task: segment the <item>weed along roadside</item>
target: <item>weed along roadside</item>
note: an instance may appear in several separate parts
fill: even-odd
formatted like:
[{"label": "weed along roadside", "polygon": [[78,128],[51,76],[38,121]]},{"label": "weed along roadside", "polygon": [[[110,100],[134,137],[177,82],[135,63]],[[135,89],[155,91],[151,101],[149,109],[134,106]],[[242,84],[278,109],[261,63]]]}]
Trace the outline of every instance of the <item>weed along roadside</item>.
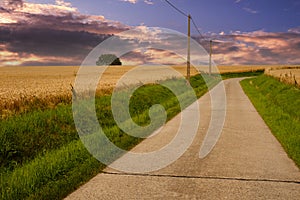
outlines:
[{"label": "weed along roadside", "polygon": [[251,79],[246,79],[241,82],[241,84],[245,92],[248,96],[257,110],[271,130],[274,135],[281,144],[291,159],[293,159],[297,166],[300,168],[300,91],[298,87],[280,82],[277,78],[269,77],[271,76],[262,75],[258,77]]},{"label": "weed along roadside", "polygon": [[[71,103],[65,102],[54,107],[32,108],[28,107],[27,111],[5,118],[0,121],[0,170],[1,174],[0,179],[1,199],[61,199],[87,181],[102,170],[105,166],[90,155],[79,139],[73,120]],[[153,104],[160,104],[165,108],[168,121],[181,111],[177,98],[169,89],[158,84],[149,84],[143,86],[136,90],[130,100],[130,105],[129,109],[133,121],[142,126],[148,125],[150,119],[148,115],[149,109]],[[116,145],[125,150],[130,150],[143,139],[133,137],[126,134],[117,126],[114,120],[111,109],[111,95],[96,96],[96,105],[97,117],[101,126],[109,139]],[[198,98],[207,92],[209,88],[215,86],[221,79],[210,75],[206,77],[207,85],[201,75],[191,76],[191,84]],[[164,80],[176,85],[186,84],[184,79]],[[238,73],[235,75],[232,74],[223,76],[232,77],[250,76],[251,74]],[[192,103],[187,97],[185,107]],[[181,95],[186,95],[184,90]],[[116,158],[121,155],[115,155]]]}]

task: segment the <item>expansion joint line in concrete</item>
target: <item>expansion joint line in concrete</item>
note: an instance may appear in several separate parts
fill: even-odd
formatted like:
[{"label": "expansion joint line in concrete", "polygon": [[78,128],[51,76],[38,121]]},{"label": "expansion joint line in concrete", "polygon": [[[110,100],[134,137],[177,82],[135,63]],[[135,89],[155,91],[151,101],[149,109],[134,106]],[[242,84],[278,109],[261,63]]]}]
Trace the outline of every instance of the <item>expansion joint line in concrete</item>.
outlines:
[{"label": "expansion joint line in concrete", "polygon": [[138,173],[126,173],[106,172],[101,172],[102,174],[115,175],[123,176],[127,176],[154,177],[174,178],[191,179],[201,179],[220,180],[238,181],[253,182],[267,182],[278,183],[282,183],[299,184],[300,186],[300,181],[290,180],[269,179],[250,178],[232,177],[223,177],[203,176],[192,176],[186,175],[188,176],[182,175],[178,175],[158,174],[148,174],[142,173],[144,174]]}]

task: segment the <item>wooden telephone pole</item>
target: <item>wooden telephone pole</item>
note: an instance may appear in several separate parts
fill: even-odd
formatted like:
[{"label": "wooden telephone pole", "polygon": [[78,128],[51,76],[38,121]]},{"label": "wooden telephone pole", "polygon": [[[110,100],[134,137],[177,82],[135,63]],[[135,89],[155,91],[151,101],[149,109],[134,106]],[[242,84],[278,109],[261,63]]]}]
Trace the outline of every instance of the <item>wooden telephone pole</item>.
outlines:
[{"label": "wooden telephone pole", "polygon": [[209,75],[211,75],[212,61],[212,40],[210,40],[210,48],[209,61]]},{"label": "wooden telephone pole", "polygon": [[191,31],[191,15],[188,15],[188,42],[187,57],[187,79],[190,84],[190,47]]}]

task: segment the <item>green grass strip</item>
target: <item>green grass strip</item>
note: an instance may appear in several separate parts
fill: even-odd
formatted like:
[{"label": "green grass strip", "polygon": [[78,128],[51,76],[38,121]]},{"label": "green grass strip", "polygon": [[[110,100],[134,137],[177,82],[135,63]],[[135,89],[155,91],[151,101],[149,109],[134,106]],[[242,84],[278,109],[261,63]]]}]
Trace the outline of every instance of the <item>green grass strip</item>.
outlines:
[{"label": "green grass strip", "polygon": [[241,84],[245,92],[248,96],[257,110],[260,114],[274,135],[278,140],[281,144],[291,159],[293,159],[300,168],[300,92],[299,88],[279,82],[277,79],[264,75],[263,75],[253,79],[246,79],[241,82]]},{"label": "green grass strip", "polygon": [[[19,168],[15,169],[13,172],[9,172],[1,175],[1,199],[22,199],[26,197],[30,199],[55,199],[68,193],[71,189],[69,183],[74,189],[74,183],[77,182],[77,184],[84,180],[80,180],[80,177],[85,177],[89,174],[93,175],[93,167],[99,168],[100,163],[92,158],[83,145],[80,140],[72,142],[58,150],[48,152],[43,155],[36,157],[35,159]],[[81,168],[83,164],[86,168]],[[82,174],[86,176],[79,176]],[[81,174],[74,174],[79,173]]]},{"label": "green grass strip", "polygon": [[236,72],[234,73],[230,72],[221,74],[223,80],[231,78],[249,77],[258,76],[263,74],[264,72],[264,70],[256,70],[256,71],[240,72]]}]

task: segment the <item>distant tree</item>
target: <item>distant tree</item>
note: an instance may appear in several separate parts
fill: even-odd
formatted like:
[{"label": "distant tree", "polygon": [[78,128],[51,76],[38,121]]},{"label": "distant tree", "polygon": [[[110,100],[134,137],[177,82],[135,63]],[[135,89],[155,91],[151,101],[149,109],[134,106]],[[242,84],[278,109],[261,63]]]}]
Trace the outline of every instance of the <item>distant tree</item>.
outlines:
[{"label": "distant tree", "polygon": [[112,54],[103,54],[97,59],[99,60],[95,63],[99,66],[106,65],[122,65],[122,63],[118,57],[116,55]]}]

